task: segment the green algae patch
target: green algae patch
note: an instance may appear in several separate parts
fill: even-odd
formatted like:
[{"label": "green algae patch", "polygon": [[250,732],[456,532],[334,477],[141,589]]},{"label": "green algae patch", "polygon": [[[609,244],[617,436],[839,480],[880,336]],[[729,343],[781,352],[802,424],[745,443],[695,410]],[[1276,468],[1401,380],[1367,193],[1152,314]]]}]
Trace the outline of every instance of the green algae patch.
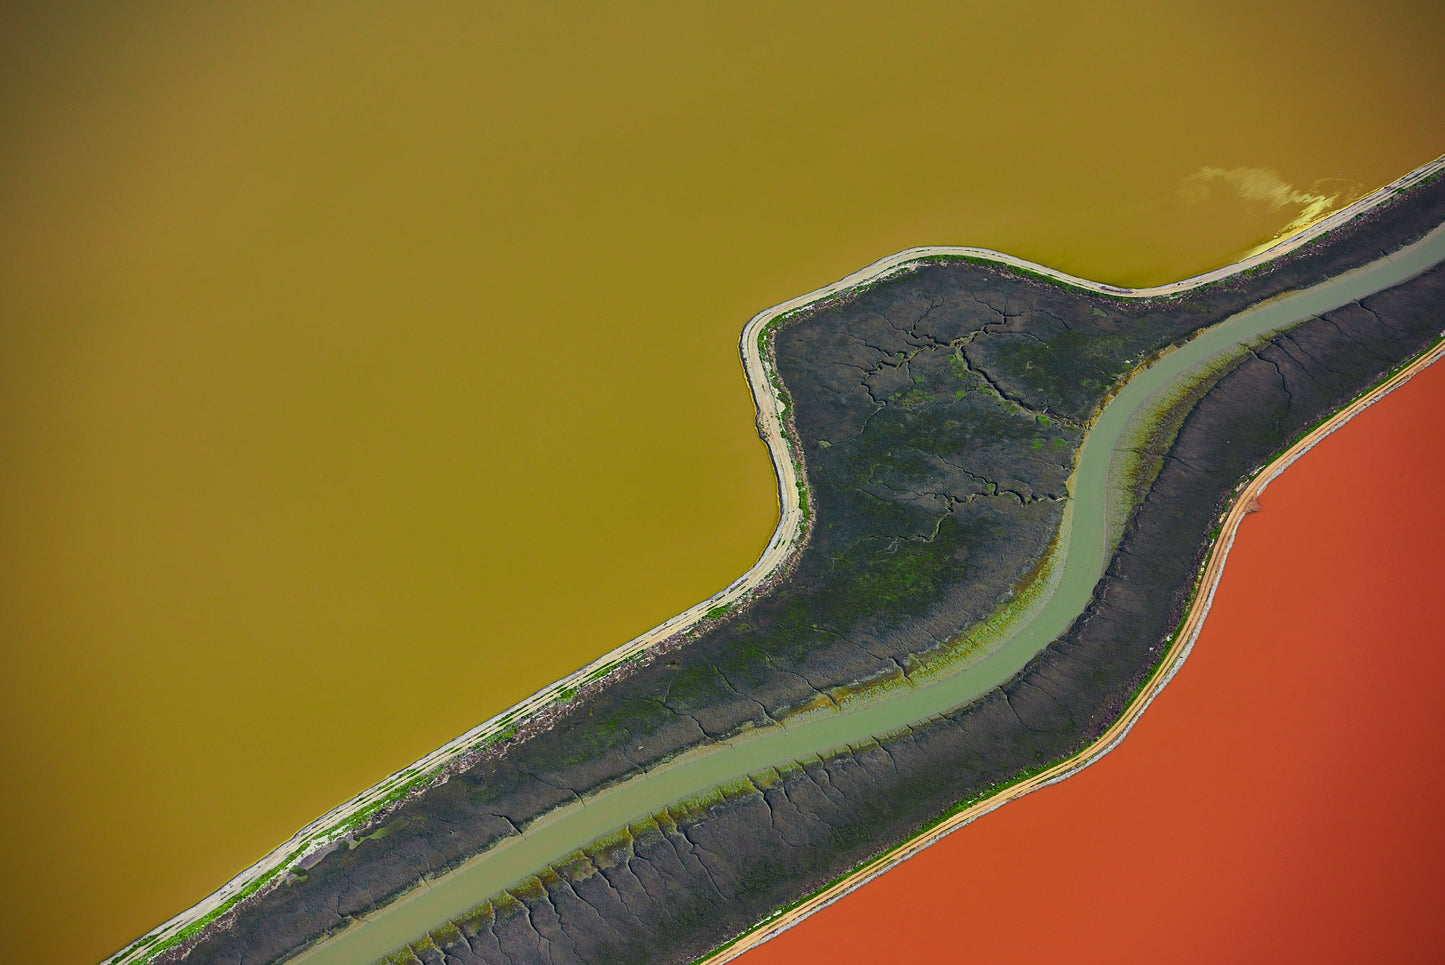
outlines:
[{"label": "green algae patch", "polygon": [[410,818],[400,817],[389,822],[371,834],[357,839],[349,845],[353,849],[364,841],[381,840],[410,823]]},{"label": "green algae patch", "polygon": [[467,938],[474,937],[490,927],[497,920],[492,900],[488,899],[476,907],[460,915],[448,924],[455,924]]}]

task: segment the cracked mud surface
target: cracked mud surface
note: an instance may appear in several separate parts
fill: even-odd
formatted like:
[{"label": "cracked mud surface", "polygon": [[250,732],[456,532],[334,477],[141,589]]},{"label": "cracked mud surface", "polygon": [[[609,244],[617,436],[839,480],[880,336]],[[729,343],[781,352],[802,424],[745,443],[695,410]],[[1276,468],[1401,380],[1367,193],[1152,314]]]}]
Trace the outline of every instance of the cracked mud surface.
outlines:
[{"label": "cracked mud surface", "polygon": [[[1445,217],[1445,184],[1438,182],[1257,274],[1169,300],[1122,301],[1047,285],[986,266],[934,263],[792,322],[775,336],[776,364],[790,394],[816,517],[811,537],[789,576],[757,601],[602,691],[573,701],[555,728],[463,771],[382,819],[395,825],[388,835],[328,854],[299,879],[255,899],[193,947],[187,962],[271,962],[435,873],[520,830],[540,814],[700,743],[770,722],[841,687],[893,677],[992,610],[1039,561],[1057,527],[1074,454],[1094,408],[1135,361],[1261,298],[1332,275],[1418,237]],[[1438,269],[1409,283],[1304,324],[1262,346],[1226,372],[1184,417],[1089,609],[1070,631],[1006,686],[899,739],[808,765],[748,794],[638,828],[619,844],[532,879],[414,952],[424,962],[687,962],[771,911],[910,836],[964,798],[1084,746],[1116,718],[1179,618],[1214,518],[1244,474],[1431,340],[1441,327],[1445,274]]]}]

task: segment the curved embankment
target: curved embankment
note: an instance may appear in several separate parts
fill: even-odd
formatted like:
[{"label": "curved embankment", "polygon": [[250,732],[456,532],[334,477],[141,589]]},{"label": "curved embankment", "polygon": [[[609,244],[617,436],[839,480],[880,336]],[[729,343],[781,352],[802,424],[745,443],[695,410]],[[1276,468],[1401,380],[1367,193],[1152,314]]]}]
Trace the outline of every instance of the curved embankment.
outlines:
[{"label": "curved embankment", "polygon": [[1074,287],[1119,297],[1140,298],[1177,294],[1235,275],[1288,252],[1445,168],[1443,157],[1268,250],[1235,265],[1154,289],[1126,290],[1081,279],[1015,258],[978,248],[926,247],[900,252],[827,287],[762,312],[748,323],[742,341],[743,359],[758,408],[758,430],[769,448],[778,476],[781,520],[762,556],[749,571],[718,594],[640,636],[435,751],[309,825],[289,841],[197,905],[169,921],[109,960],[116,965],[146,961],[286,871],[296,867],[306,856],[328,846],[379,809],[431,780],[448,764],[509,734],[518,724],[532,718],[578,685],[599,679],[628,660],[696,625],[711,609],[742,600],[782,567],[804,538],[805,513],[800,502],[794,451],[785,431],[786,409],[774,386],[774,375],[758,338],[772,321],[798,309],[873,283],[934,257],[975,257],[1019,268]]},{"label": "curved embankment", "polygon": [[[1107,515],[1112,493],[1110,467],[1130,444],[1129,424],[1142,413],[1146,422],[1180,384],[1189,384],[1220,361],[1240,355],[1260,339],[1339,306],[1397,285],[1445,259],[1444,225],[1395,254],[1312,287],[1270,300],[1227,318],[1137,373],[1097,417],[1080,453],[1070,501],[1047,586],[1011,619],[989,655],[968,665],[845,707],[844,713],[824,709],[681,757],[535,820],[520,837],[511,838],[375,912],[296,959],[319,965],[376,959],[443,921],[462,915],[483,897],[498,893],[622,826],[714,788],[735,785],[753,775],[788,767],[893,734],[965,704],[1009,679],[1070,625],[1088,603],[1112,551]],[[1105,734],[1103,748],[1122,735],[1132,717]],[[1202,612],[1186,625],[1185,637],[1192,635]],[[1042,782],[1037,778],[1021,786],[1026,790]],[[982,809],[998,805],[993,798]]]},{"label": "curved embankment", "polygon": [[955,831],[998,808],[1043,787],[1063,781],[1102,759],[1119,745],[1160,692],[1170,683],[1190,654],[1207,618],[1240,524],[1269,484],[1315,445],[1445,355],[1445,344],[1439,344],[1312,431],[1271,463],[1240,489],[1221,525],[1220,534],[1204,566],[1195,599],[1159,667],[1122,716],[1096,742],[1076,756],[1012,786],[956,814],[925,833],[878,858],[706,959],[703,965],[722,965],[776,936],[852,892]]}]

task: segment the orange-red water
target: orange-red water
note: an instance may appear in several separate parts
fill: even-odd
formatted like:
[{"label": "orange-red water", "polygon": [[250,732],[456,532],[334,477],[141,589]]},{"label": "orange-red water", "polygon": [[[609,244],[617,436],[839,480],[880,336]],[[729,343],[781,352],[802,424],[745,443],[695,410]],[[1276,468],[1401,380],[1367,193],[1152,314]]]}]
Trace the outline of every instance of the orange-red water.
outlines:
[{"label": "orange-red water", "polygon": [[1445,403],[1445,365],[1436,365],[1332,435],[1276,481],[1242,527],[1207,623],[1187,664],[1117,750],[1078,776],[1024,798],[975,823],[740,960],[746,965],[1010,960],[1092,962],[1438,961],[1445,953],[1439,878],[1445,859],[1445,706],[1441,540],[1445,533],[1445,449],[1437,441]]}]

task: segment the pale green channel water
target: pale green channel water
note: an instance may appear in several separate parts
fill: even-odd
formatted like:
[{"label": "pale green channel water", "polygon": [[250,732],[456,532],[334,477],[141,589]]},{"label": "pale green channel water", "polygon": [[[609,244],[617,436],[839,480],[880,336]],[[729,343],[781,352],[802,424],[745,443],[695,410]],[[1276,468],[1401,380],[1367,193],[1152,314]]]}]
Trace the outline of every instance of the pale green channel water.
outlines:
[{"label": "pale green channel water", "polygon": [[1275,332],[1407,280],[1445,259],[1445,225],[1411,247],[1311,288],[1263,302],[1212,327],[1134,377],[1104,411],[1082,445],[1050,586],[1012,621],[1015,629],[972,665],[837,711],[816,712],[792,722],[756,731],[724,745],[687,754],[644,775],[539,818],[521,837],[512,838],[390,905],[296,960],[312,965],[348,965],[377,959],[598,839],[674,804],[696,798],[715,788],[875,740],[961,706],[1011,678],[1038,652],[1064,632],[1087,604],[1114,548],[1109,518],[1111,468],[1130,438],[1130,428],[1166,404],[1174,389],[1203,375],[1212,365]]}]

